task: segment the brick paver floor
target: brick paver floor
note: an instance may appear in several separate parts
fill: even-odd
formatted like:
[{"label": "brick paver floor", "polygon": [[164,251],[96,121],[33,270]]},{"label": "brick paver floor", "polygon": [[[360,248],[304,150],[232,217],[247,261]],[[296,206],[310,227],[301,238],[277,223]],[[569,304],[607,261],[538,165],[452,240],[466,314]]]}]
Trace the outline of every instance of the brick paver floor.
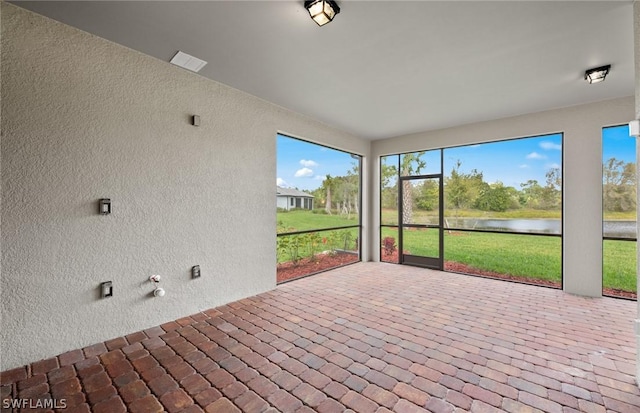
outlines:
[{"label": "brick paver floor", "polygon": [[594,299],[573,296],[556,290],[390,264],[361,263],[279,286],[276,290],[142,331],[1,373],[2,399],[52,399],[66,404],[65,412],[163,412],[343,412],[454,412],[640,412],[640,391],[634,383],[635,344],[632,328],[637,303],[610,298]]}]

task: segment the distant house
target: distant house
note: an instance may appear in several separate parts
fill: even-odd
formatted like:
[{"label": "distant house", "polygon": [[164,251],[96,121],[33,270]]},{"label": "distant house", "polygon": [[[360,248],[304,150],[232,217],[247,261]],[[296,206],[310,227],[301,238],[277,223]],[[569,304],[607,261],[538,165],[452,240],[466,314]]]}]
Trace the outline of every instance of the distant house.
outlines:
[{"label": "distant house", "polygon": [[307,193],[291,188],[284,188],[277,186],[277,207],[282,209],[289,210],[296,208],[312,210],[313,206],[314,197]]}]

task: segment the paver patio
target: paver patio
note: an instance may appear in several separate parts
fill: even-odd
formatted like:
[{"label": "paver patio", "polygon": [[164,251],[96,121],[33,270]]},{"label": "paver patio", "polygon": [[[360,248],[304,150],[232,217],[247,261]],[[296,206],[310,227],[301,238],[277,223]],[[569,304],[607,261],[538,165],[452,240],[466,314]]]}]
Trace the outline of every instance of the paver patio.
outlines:
[{"label": "paver patio", "polygon": [[640,412],[640,391],[634,382],[635,344],[631,322],[636,316],[636,303],[612,298],[593,299],[573,296],[558,290],[383,263],[361,263],[278,286],[276,290],[211,310],[1,373],[0,379],[3,400],[52,398],[67,405],[63,412],[266,412],[343,412],[449,412],[456,411],[487,412]]}]

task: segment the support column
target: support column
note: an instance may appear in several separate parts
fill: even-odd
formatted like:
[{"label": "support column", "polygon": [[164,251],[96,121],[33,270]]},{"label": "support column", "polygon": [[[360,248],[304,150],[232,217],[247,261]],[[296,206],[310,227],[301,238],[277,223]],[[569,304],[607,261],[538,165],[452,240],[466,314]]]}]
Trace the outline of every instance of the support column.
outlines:
[{"label": "support column", "polygon": [[[640,1],[634,1],[634,19],[635,67],[635,119],[640,119]],[[640,386],[640,300],[638,300],[638,315],[635,324],[635,330],[637,343],[636,360],[636,383]],[[640,255],[637,251],[638,257],[637,280],[638,291],[640,289]],[[636,140],[636,163],[640,158],[640,140]],[[638,191],[637,206],[638,216],[640,216],[640,191]],[[636,180],[637,184],[640,183],[640,172],[637,172]]]}]

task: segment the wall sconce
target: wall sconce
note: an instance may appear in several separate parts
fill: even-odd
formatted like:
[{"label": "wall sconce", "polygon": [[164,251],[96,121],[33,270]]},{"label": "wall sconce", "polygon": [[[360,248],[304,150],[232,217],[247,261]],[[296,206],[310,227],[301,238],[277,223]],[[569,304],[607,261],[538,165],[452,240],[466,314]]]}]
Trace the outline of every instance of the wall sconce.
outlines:
[{"label": "wall sconce", "polygon": [[634,120],[629,123],[629,133],[630,137],[640,138],[640,120]]},{"label": "wall sconce", "polygon": [[340,8],[334,0],[306,0],[304,6],[308,11],[312,19],[320,26],[322,26],[332,21],[336,14],[340,13]]},{"label": "wall sconce", "polygon": [[99,200],[99,213],[103,215],[106,215],[111,213],[111,200],[107,198],[104,198]]},{"label": "wall sconce", "polygon": [[607,65],[601,67],[590,69],[585,72],[584,78],[590,84],[596,83],[604,81],[610,70],[611,65]]},{"label": "wall sconce", "polygon": [[108,282],[103,282],[100,284],[101,296],[102,298],[106,298],[114,296],[113,295],[113,288],[112,281],[106,281]]}]

